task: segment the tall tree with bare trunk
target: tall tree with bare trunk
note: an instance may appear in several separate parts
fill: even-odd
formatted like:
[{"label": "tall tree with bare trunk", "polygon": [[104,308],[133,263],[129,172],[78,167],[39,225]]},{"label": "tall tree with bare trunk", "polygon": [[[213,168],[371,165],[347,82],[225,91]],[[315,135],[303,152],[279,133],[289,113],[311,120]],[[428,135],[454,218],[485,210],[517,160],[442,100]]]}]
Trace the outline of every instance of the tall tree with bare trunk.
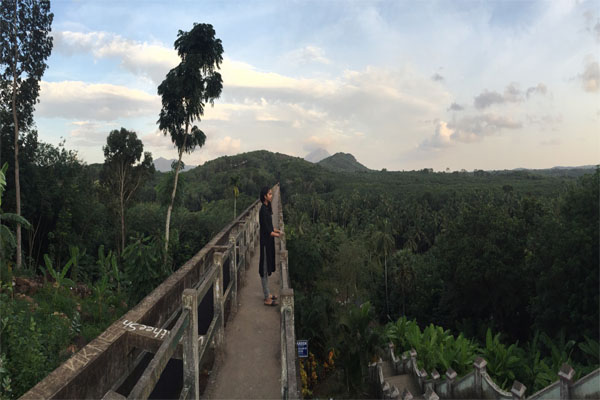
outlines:
[{"label": "tall tree with bare trunk", "polygon": [[[51,52],[53,43],[50,34],[53,15],[50,11],[50,2],[42,0],[1,0],[0,8],[0,106],[4,111],[11,110],[13,118],[14,132],[14,161],[16,204],[16,215],[21,217],[21,204],[19,170],[19,139],[20,133],[32,128],[34,107],[38,100],[40,86],[39,82],[47,66],[46,61]],[[16,268],[20,268],[22,264],[22,247],[21,224],[17,222],[16,231]]]},{"label": "tall tree with bare trunk", "polygon": [[165,264],[168,256],[169,233],[171,214],[176,193],[178,178],[183,153],[190,153],[197,147],[202,147],[206,139],[205,134],[193,123],[200,120],[204,113],[204,107],[207,102],[214,106],[214,100],[220,96],[222,89],[222,80],[221,75],[218,71],[222,62],[223,47],[220,39],[216,38],[214,28],[209,24],[195,24],[190,32],[180,31],[174,45],[181,59],[180,64],[171,70],[158,88],[158,93],[162,99],[162,108],[158,119],[159,128],[165,135],[169,134],[178,151],[178,163],[175,173],[175,178],[170,203],[167,210],[165,233]]}]

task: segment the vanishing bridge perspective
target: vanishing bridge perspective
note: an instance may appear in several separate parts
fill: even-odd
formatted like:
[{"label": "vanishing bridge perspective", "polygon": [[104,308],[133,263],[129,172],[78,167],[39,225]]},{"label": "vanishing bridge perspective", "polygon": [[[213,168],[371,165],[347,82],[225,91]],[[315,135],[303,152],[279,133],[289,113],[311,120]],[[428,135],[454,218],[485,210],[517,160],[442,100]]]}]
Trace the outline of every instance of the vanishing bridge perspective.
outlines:
[{"label": "vanishing bridge perspective", "polygon": [[[21,398],[104,398],[108,399],[139,398],[197,398],[201,395],[208,398],[298,398],[294,324],[294,299],[288,276],[287,254],[284,234],[276,243],[276,264],[278,269],[270,281],[271,290],[279,294],[280,307],[265,308],[257,270],[259,253],[259,228],[258,215],[261,204],[257,200],[194,256],[133,308],[29,391]],[[273,189],[273,225],[283,230],[283,216],[279,188],[277,184]],[[215,367],[210,375],[206,372],[215,359]]]}]

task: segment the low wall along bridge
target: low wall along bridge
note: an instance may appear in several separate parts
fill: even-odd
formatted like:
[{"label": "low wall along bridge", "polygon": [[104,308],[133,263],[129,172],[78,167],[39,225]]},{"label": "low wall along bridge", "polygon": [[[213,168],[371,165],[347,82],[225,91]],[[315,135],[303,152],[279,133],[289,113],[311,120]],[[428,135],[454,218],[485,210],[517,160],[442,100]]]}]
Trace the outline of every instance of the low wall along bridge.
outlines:
[{"label": "low wall along bridge", "polygon": [[[293,313],[294,297],[289,282],[285,235],[276,241],[276,263],[278,271],[271,277],[269,284],[272,292],[279,294],[280,307],[265,307],[258,272],[259,228],[258,215],[261,204],[257,200],[194,256],[133,308],[24,395],[23,399],[79,398],[134,399],[147,398],[248,398],[299,398]],[[283,216],[279,188],[277,184],[273,189],[273,225],[283,230]],[[212,374],[207,375],[205,367],[214,363]]]}]

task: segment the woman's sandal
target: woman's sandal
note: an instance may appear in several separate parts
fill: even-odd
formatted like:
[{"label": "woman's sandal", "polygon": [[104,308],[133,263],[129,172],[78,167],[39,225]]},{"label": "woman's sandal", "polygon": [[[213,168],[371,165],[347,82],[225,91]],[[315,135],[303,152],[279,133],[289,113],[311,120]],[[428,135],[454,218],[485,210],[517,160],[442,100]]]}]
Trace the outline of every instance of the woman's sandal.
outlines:
[{"label": "woman's sandal", "polygon": [[270,295],[271,300],[277,300],[278,297],[275,295]]},{"label": "woman's sandal", "polygon": [[271,303],[262,303],[266,306],[278,306],[278,304],[275,300],[271,300]]}]

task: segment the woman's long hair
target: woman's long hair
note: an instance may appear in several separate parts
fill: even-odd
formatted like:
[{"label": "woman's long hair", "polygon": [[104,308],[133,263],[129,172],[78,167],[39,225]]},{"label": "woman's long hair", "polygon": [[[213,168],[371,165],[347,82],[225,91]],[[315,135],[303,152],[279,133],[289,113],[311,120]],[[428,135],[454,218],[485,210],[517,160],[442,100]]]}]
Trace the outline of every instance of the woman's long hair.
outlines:
[{"label": "woman's long hair", "polygon": [[[260,195],[260,200],[262,204],[264,204],[266,197],[270,189],[269,187],[265,186],[261,188]],[[271,203],[269,203],[268,207],[272,214],[272,212]]]},{"label": "woman's long hair", "polygon": [[260,199],[261,203],[265,203],[264,202],[266,198],[266,194],[267,195],[270,189],[269,187],[265,186],[261,188],[260,195]]}]

